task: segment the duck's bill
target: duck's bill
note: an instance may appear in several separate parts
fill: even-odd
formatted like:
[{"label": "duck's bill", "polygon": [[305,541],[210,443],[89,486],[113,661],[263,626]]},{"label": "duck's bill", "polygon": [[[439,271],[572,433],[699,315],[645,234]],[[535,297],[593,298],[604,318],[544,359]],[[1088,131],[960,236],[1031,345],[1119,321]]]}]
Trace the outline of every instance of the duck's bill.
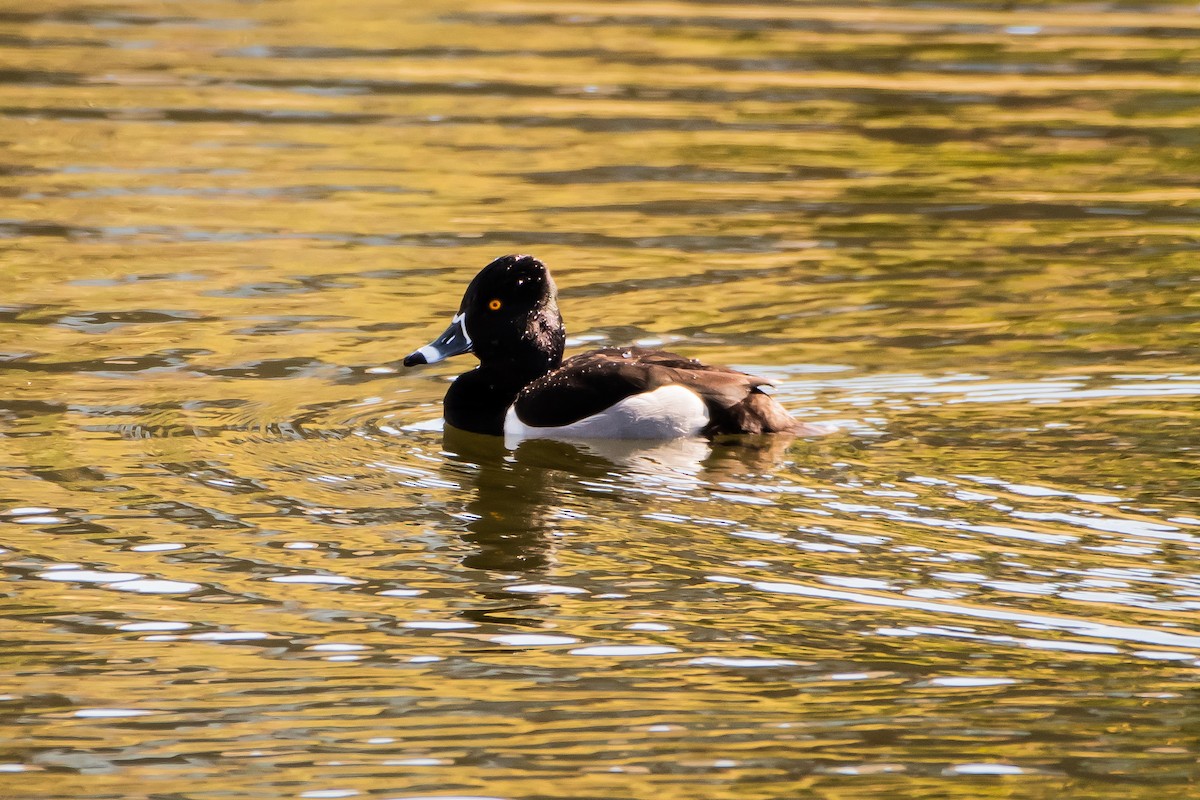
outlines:
[{"label": "duck's bill", "polygon": [[465,317],[464,313],[458,313],[453,319],[451,324],[444,333],[432,342],[408,355],[403,361],[404,366],[409,367],[424,364],[432,364],[453,356],[469,352],[472,348],[472,342],[465,328]]}]

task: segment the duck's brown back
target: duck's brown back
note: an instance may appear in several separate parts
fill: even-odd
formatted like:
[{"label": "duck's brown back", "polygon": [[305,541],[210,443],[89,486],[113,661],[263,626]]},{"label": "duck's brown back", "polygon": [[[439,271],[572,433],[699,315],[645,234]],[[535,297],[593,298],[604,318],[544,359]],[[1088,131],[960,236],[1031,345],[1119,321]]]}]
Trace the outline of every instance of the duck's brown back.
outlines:
[{"label": "duck's brown back", "polygon": [[516,399],[517,416],[543,426],[568,425],[598,413],[628,397],[672,385],[682,385],[701,397],[708,409],[710,420],[704,434],[795,432],[801,424],[759,387],[771,384],[766,379],[723,367],[713,366],[669,352],[636,348],[606,348],[573,357],[557,369],[529,384]]}]

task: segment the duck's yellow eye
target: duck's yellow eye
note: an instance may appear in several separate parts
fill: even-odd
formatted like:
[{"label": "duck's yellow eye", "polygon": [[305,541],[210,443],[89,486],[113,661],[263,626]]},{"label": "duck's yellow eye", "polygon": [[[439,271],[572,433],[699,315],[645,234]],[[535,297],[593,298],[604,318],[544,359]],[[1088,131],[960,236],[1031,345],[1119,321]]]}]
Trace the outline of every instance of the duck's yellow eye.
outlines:
[{"label": "duck's yellow eye", "polygon": [[496,311],[500,309],[503,303],[498,299],[494,299],[490,300],[488,304],[489,310]]}]

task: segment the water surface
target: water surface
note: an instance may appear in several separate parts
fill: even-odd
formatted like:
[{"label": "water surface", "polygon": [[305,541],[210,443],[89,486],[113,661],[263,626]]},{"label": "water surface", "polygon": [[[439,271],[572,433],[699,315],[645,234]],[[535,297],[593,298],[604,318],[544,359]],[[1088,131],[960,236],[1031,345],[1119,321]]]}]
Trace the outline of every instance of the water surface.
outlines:
[{"label": "water surface", "polygon": [[[1184,798],[1198,791],[1200,547],[1197,458],[1200,384],[1200,18],[1193,4],[585,2],[58,2],[0,11],[0,536],[5,655],[0,690],[0,796],[15,798],[762,798]],[[640,342],[769,375],[795,415],[839,428],[830,437],[639,448],[500,442],[440,432],[440,398],[465,359],[404,372],[388,366],[441,331],[474,271],[507,252],[534,252],[554,269],[573,349]]]}]

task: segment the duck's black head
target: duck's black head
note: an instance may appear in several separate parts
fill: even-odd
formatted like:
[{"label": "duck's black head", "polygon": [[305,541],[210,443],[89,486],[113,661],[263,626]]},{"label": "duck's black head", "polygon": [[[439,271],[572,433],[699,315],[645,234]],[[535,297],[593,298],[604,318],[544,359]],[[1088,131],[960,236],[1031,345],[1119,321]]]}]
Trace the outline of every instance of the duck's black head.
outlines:
[{"label": "duck's black head", "polygon": [[435,362],[464,352],[475,352],[482,365],[509,365],[522,373],[534,372],[541,374],[561,364],[565,334],[558,308],[556,287],[545,265],[530,255],[506,255],[490,263],[471,281],[450,326],[442,336],[406,357],[403,363],[407,366]]}]

